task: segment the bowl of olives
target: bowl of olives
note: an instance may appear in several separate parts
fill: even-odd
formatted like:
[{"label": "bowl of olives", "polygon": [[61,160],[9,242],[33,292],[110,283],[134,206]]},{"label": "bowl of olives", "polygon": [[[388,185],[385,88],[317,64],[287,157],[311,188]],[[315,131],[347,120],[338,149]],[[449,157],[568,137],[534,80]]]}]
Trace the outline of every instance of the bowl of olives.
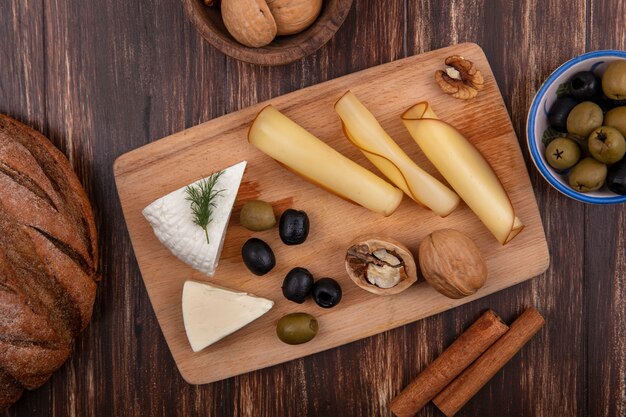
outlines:
[{"label": "bowl of olives", "polygon": [[581,202],[599,204],[613,204],[626,202],[626,51],[603,50],[586,53],[568,61],[555,70],[542,85],[532,102],[527,121],[527,137],[531,158],[543,177],[556,189],[567,196]]}]

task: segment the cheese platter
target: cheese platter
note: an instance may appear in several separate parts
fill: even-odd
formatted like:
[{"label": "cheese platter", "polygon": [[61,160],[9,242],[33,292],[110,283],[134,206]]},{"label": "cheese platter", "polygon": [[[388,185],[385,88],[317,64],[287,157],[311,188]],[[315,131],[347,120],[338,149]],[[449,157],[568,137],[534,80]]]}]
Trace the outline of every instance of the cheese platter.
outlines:
[{"label": "cheese platter", "polygon": [[[154,310],[166,340],[183,378],[191,384],[208,383],[326,350],[415,321],[487,295],[541,274],[549,266],[549,256],[542,223],[519,144],[488,62],[480,46],[466,43],[388,63],[285,95],[198,125],[130,152],[117,158],[114,169],[119,196],[137,260]],[[421,274],[402,291],[388,296],[364,290],[349,272],[346,252],[360,236],[389,236],[410,257],[423,252],[419,244],[439,229],[455,229],[472,238],[484,260],[487,276],[472,291],[462,294],[463,298],[450,298],[429,285]],[[177,190],[179,203],[190,198],[189,186],[243,162],[247,165],[236,190],[232,209],[192,232],[202,239],[206,232],[206,247],[218,245],[205,273],[193,268],[192,262],[167,246],[169,241],[158,236],[159,215],[148,221],[143,210]],[[203,349],[201,343],[192,349],[188,319],[183,317],[183,288],[191,282],[204,284],[205,288],[222,288],[252,299],[260,307],[248,324]],[[366,141],[350,121],[350,107],[334,108],[349,90],[357,97],[406,155],[397,160],[414,161],[421,169],[410,171],[447,197],[441,207],[429,209],[405,175],[395,175],[360,144]],[[456,128],[454,142],[462,136],[475,148],[493,170],[476,176],[447,175],[446,161],[431,156],[419,134],[443,131],[444,123],[431,122],[437,117]],[[252,199],[268,202],[277,217],[289,210],[306,213],[307,234],[303,243],[292,245],[275,226],[256,232],[243,227],[241,211]],[[440,89],[433,76],[449,56],[464,56],[479,68],[485,78],[479,93],[469,100],[460,100]],[[292,173],[308,169],[298,160],[295,168],[281,159],[288,146],[275,153],[264,145],[281,135],[273,130],[275,120],[283,120],[277,113],[301,126],[302,131],[285,122],[278,126],[291,126],[289,137],[318,145],[303,145],[313,157],[336,158],[334,164],[320,159],[307,176],[317,175],[317,186]],[[295,302],[283,296],[285,278],[295,268],[302,268],[317,278],[331,278],[340,289],[331,308],[323,308],[310,298]],[[316,335],[304,344],[285,344],[276,329],[283,317],[300,313],[314,318]],[[346,177],[326,175],[345,160],[353,161],[344,173],[353,171],[379,191],[380,198],[372,199],[352,191],[329,193],[326,189],[345,185]],[[264,242],[270,249],[273,260],[260,277],[245,261],[241,251],[251,240]],[[461,190],[465,184],[484,180],[500,182],[508,207],[500,211],[498,204],[504,198],[473,198],[474,193]],[[412,110],[430,111],[413,105],[426,99],[436,115],[418,127]],[[226,320],[228,311],[205,312],[207,320]],[[209,239],[210,230],[221,227],[223,231]],[[497,218],[511,218],[508,229]],[[327,282],[326,297],[335,284]],[[387,177],[399,189],[382,180]]]}]

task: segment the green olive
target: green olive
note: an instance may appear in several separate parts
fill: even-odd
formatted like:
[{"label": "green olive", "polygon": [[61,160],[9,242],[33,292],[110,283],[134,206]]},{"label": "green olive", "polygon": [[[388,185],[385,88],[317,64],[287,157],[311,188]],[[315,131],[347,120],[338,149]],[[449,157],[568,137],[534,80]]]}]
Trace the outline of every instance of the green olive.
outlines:
[{"label": "green olive", "polygon": [[612,109],[606,113],[604,121],[604,125],[616,128],[622,135],[626,137],[626,106],[616,107],[617,108]]},{"label": "green olive", "polygon": [[579,192],[590,192],[600,189],[604,184],[607,174],[607,166],[599,162],[592,158],[583,158],[572,170],[570,174],[569,183],[572,188]]},{"label": "green olive", "polygon": [[603,113],[601,107],[595,103],[587,101],[588,102],[583,102],[575,106],[569,114],[567,120],[567,129],[568,133],[577,135],[582,137],[586,137],[595,129],[603,125]]},{"label": "green olive", "polygon": [[318,322],[314,317],[306,313],[293,313],[284,316],[277,322],[276,332],[279,339],[285,343],[292,345],[296,345],[308,342],[314,338],[318,331]]},{"label": "green olive", "polygon": [[272,228],[276,223],[276,219],[272,207],[269,203],[259,200],[251,200],[243,205],[240,215],[240,222],[242,226],[251,231],[263,231]]},{"label": "green olive", "polygon": [[600,162],[610,165],[621,160],[626,152],[626,141],[621,133],[615,128],[603,126],[593,131],[588,138],[589,151],[594,158]]},{"label": "green olive", "polygon": [[602,77],[602,88],[605,94],[609,99],[616,100],[621,100],[626,99],[626,60],[617,60],[610,63]]},{"label": "green olive", "polygon": [[581,153],[578,145],[573,140],[566,138],[556,138],[547,146],[545,154],[546,159],[549,165],[558,170],[565,170],[575,165],[579,161]]}]

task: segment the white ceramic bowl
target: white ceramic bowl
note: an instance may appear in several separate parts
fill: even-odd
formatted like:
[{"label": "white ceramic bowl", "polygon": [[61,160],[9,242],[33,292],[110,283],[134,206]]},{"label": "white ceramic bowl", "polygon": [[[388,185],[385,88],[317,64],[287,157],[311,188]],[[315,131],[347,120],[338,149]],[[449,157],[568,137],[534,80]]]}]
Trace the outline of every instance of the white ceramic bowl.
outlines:
[{"label": "white ceramic bowl", "polygon": [[542,142],[542,136],[548,125],[547,113],[557,97],[557,88],[562,84],[567,82],[577,72],[589,70],[593,71],[598,75],[602,75],[608,64],[614,60],[626,59],[626,52],[615,50],[602,50],[583,54],[568,61],[555,70],[542,85],[534,98],[528,115],[526,128],[528,144],[532,160],[541,174],[552,186],[565,195],[581,202],[599,204],[613,204],[626,202],[626,196],[616,194],[608,190],[606,186],[596,192],[583,193],[577,192],[568,185],[567,176],[560,173],[552,168],[545,160],[545,147]]}]

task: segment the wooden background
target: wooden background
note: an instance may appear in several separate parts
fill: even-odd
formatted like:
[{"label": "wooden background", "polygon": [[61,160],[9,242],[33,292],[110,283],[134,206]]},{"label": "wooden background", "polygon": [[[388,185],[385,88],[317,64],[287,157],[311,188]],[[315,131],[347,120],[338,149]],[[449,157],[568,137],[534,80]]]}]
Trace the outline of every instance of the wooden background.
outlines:
[{"label": "wooden background", "polygon": [[[299,62],[275,69],[252,66],[227,58],[205,43],[188,21],[179,0],[0,0],[0,110],[44,132],[70,157],[94,204],[100,235],[103,280],[99,287],[92,324],[78,340],[71,360],[41,389],[26,394],[5,416],[353,416],[389,416],[388,401],[486,308],[493,308],[509,321],[527,306],[536,306],[546,317],[548,326],[467,405],[460,416],[626,416],[626,209],[622,206],[587,206],[562,197],[542,180],[524,152],[541,210],[552,256],[552,266],[544,276],[462,307],[368,339],[293,362],[205,386],[188,386],[177,372],[150,305],[134,259],[114,185],[112,163],[118,155],[169,134],[269,98],[371,66],[462,41],[478,42],[489,58],[521,141],[528,107],[542,80],[563,61],[586,50],[626,47],[626,0],[357,0],[346,21],[333,40],[315,54]],[[420,415],[440,416],[431,405]]]}]

